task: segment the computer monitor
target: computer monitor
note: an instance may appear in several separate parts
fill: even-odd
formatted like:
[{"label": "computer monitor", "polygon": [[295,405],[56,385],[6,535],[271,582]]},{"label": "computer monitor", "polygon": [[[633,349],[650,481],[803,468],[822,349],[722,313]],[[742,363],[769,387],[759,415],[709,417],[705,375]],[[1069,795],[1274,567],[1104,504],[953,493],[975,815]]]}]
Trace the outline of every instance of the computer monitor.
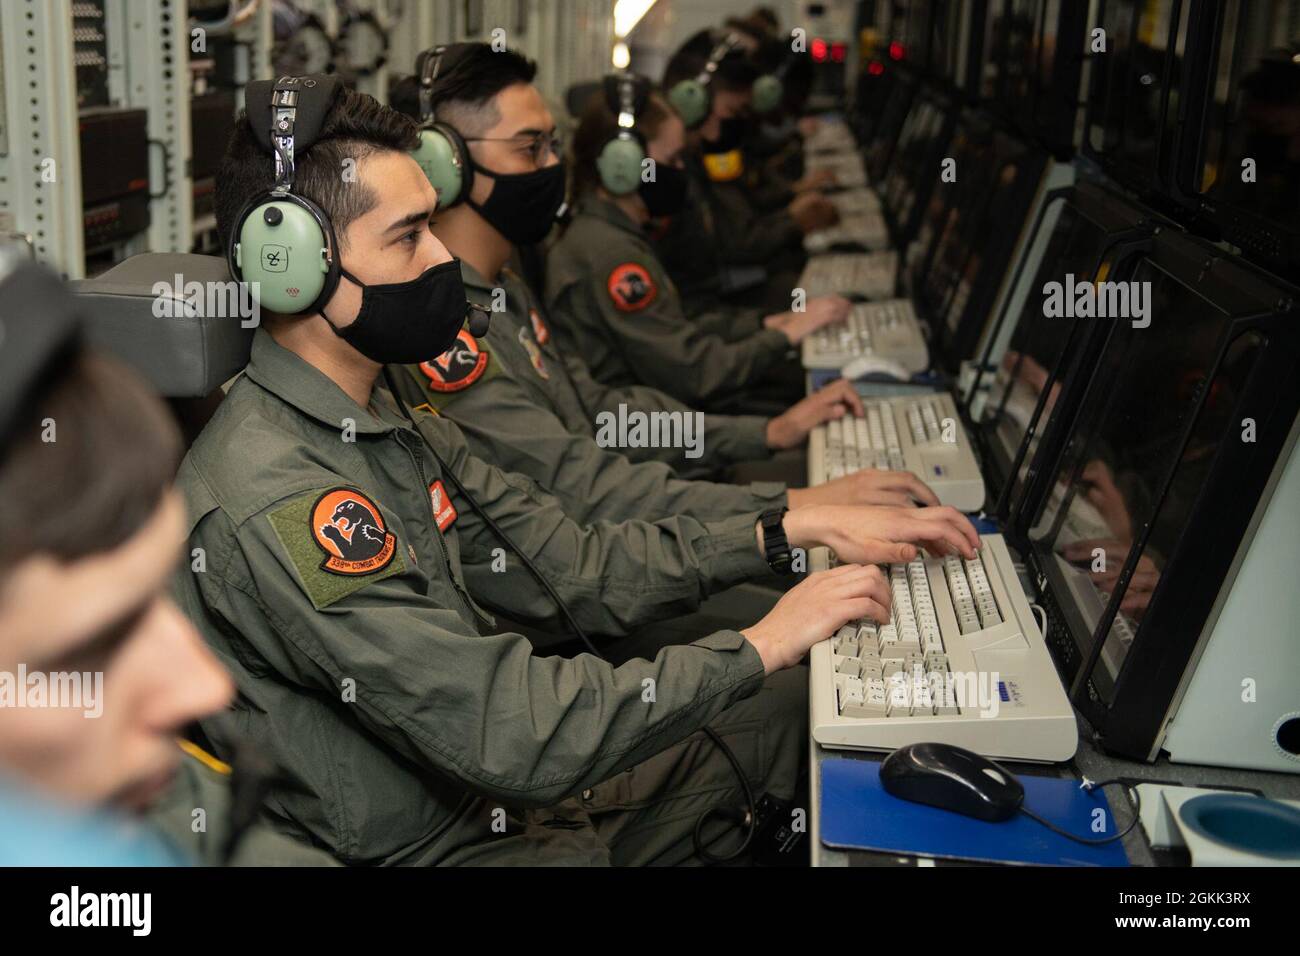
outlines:
[{"label": "computer monitor", "polygon": [[882,204],[894,240],[901,245],[909,242],[916,231],[922,210],[939,175],[941,153],[950,138],[955,112],[939,97],[924,93],[918,97],[905,125],[882,186]]},{"label": "computer monitor", "polygon": [[[1030,470],[1044,433],[1061,434],[1059,423],[1071,413],[1070,403],[1078,393],[1078,379],[1096,353],[1088,345],[1096,331],[1093,317],[1059,313],[1051,307],[1051,298],[1087,283],[1121,280],[1133,256],[1145,247],[1154,227],[1150,213],[1093,184],[1079,184],[1052,202],[1056,209],[1045,209],[1036,239],[1043,247],[1027,293],[1016,316],[1003,319],[1014,322],[1007,347],[995,371],[988,372],[988,390],[973,421],[975,437],[981,448],[995,516],[1005,520],[1018,507],[1031,482]],[[976,380],[972,390],[979,391],[984,383]],[[1007,528],[1010,538],[1017,540],[1013,528]],[[989,366],[990,357],[985,355],[982,367]]]},{"label": "computer monitor", "polygon": [[1153,757],[1178,689],[1240,549],[1249,546],[1247,531],[1293,435],[1300,401],[1300,325],[1291,314],[1287,288],[1207,244],[1167,229],[1160,231],[1131,273],[1149,307],[1142,318],[1109,318],[1101,328],[1103,340],[1066,438],[1050,462],[1035,464],[1049,490],[1025,502],[1029,569],[1048,615],[1048,641],[1066,675],[1073,698],[1112,751],[1145,758]]},{"label": "computer monitor", "polygon": [[1036,139],[1058,158],[1067,158],[1073,154],[1081,131],[1081,73],[1085,55],[1085,36],[1087,31],[1088,3],[1076,0],[1043,0],[1039,3],[1040,17],[1036,45],[1036,85],[1029,126]]},{"label": "computer monitor", "polygon": [[988,147],[990,131],[986,120],[968,111],[957,119],[944,159],[952,159],[956,177],[944,176],[943,169],[936,169],[930,200],[924,208],[917,233],[917,240],[910,249],[904,285],[917,304],[921,316],[928,320],[942,311],[952,289],[950,272],[936,272],[932,263],[956,228],[963,209],[977,204],[992,175]]},{"label": "computer monitor", "polygon": [[1189,4],[1178,0],[1099,0],[1098,24],[1105,32],[1106,53],[1092,56],[1082,148],[1083,153],[1101,164],[1113,179],[1166,210],[1172,192],[1171,174],[1175,153],[1179,103],[1189,82],[1195,82],[1189,73],[1188,38]]},{"label": "computer monitor", "polygon": [[917,295],[923,316],[931,323],[931,353],[939,369],[954,376],[963,361],[973,358],[985,324],[990,317],[1047,162],[1044,152],[999,129],[986,129],[978,135],[973,161],[957,162],[957,176],[969,178],[962,198],[951,210],[930,254],[928,271]]},{"label": "computer monitor", "polygon": [[979,98],[980,69],[983,58],[984,30],[988,4],[987,0],[934,0],[931,6],[929,24],[929,76],[937,87],[968,102],[973,102]]},{"label": "computer monitor", "polygon": [[904,124],[910,112],[914,98],[921,84],[915,75],[907,71],[900,71],[887,99],[882,107],[879,119],[875,125],[872,140],[863,153],[869,182],[874,183],[882,181],[887,171]]},{"label": "computer monitor", "polygon": [[1198,218],[1210,227],[1209,236],[1226,240],[1263,266],[1293,280],[1300,278],[1300,0],[1231,0],[1206,6],[1201,39],[1205,82],[1198,102],[1191,104],[1193,134],[1185,137],[1175,176],[1178,194],[1196,202]]}]

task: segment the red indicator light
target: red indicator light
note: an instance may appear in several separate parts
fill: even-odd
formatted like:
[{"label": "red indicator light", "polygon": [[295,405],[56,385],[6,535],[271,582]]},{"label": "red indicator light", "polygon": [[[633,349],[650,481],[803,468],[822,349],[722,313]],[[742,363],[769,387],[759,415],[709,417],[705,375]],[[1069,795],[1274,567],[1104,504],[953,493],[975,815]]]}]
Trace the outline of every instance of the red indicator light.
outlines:
[{"label": "red indicator light", "polygon": [[868,64],[867,71],[870,76],[879,76],[883,74],[885,70],[884,64],[877,60],[873,60]]},{"label": "red indicator light", "polygon": [[825,40],[821,38],[815,38],[811,44],[811,53],[812,59],[816,62],[825,62],[828,54],[828,46]]},{"label": "red indicator light", "polygon": [[842,42],[836,42],[831,44],[830,53],[831,59],[837,63],[844,63],[846,55],[846,45]]},{"label": "red indicator light", "polygon": [[901,43],[894,41],[889,44],[888,50],[890,58],[897,61],[905,58],[905,48]]}]

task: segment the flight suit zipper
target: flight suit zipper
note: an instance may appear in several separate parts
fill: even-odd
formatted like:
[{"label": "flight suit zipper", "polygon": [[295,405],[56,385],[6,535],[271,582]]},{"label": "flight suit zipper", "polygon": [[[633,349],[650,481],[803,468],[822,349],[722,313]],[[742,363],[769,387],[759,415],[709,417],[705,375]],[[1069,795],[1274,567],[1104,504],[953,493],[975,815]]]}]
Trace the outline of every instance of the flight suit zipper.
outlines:
[{"label": "flight suit zipper", "polygon": [[[490,629],[495,623],[488,619],[476,608],[454,573],[446,543],[432,516],[432,505],[429,510],[433,536],[447,572],[448,579],[462,604],[474,620]],[[430,483],[423,469],[423,455],[419,448],[412,448],[405,440],[402,431],[396,429],[394,433],[399,444],[407,451],[420,482],[420,486],[427,497]]]}]

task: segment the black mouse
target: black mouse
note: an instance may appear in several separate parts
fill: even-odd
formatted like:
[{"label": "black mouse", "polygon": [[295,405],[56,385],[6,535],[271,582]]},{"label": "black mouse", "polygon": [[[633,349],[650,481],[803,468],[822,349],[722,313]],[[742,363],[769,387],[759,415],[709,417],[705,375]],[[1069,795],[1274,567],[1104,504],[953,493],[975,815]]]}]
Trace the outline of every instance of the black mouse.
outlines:
[{"label": "black mouse", "polygon": [[992,822],[1003,821],[1015,816],[1023,802],[1024,788],[1017,779],[994,762],[970,750],[942,743],[917,743],[894,750],[883,762],[880,769],[880,779],[884,790],[894,796]]}]

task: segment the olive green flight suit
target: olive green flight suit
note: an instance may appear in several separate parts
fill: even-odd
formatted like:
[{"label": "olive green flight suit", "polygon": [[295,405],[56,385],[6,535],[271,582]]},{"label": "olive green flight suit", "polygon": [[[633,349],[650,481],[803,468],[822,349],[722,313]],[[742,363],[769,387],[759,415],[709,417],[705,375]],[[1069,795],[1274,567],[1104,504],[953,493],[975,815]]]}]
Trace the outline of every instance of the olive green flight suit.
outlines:
[{"label": "olive green flight suit", "polygon": [[[526,620],[557,627],[558,611],[512,553],[499,574],[491,569],[505,546],[443,474],[441,460],[549,580],[585,629],[610,634],[695,608],[704,595],[768,570],[754,543],[755,514],[704,524],[685,516],[654,523],[576,525],[529,479],[491,467],[470,453],[456,425],[440,417],[414,431],[379,387],[364,410],[324,375],[258,329],[250,362],[182,463],[177,482],[189,502],[191,562],[177,577],[177,599],[238,682],[232,722],[241,736],[277,761],[284,777],[268,796],[267,812],[284,832],[326,848],[343,862],[377,864],[682,862],[688,858],[695,810],[729,795],[726,761],[697,732],[707,723],[726,731],[756,788],[791,797],[806,736],[806,676],[797,672],[764,682],[761,658],[741,633],[724,630],[615,668],[586,654],[571,660],[537,657],[522,635],[498,633],[479,600]],[[219,755],[230,749],[219,724],[203,724]]]},{"label": "olive green flight suit", "polygon": [[706,460],[718,466],[737,460],[767,457],[764,418],[705,415],[703,422],[703,455],[697,459],[685,458],[685,448],[602,448],[596,443],[597,417],[603,410],[617,416],[619,404],[643,412],[667,411],[694,418],[695,412],[655,390],[639,386],[618,390],[597,385],[576,357],[564,360],[524,280],[506,269],[495,287],[462,261],[462,274],[469,299],[489,307],[495,300],[504,308],[492,314],[489,332],[475,343],[461,343],[465,360],[477,350],[488,357],[482,368],[454,379],[415,365],[395,369],[394,381],[402,399],[412,407],[425,404],[458,424],[474,454],[504,470],[527,474],[560,501],[566,513],[576,521],[641,519],[653,520],[685,513],[703,521],[786,506],[784,485],[772,482],[741,486],[677,479],[669,464],[686,473]]},{"label": "olive green flight suit", "polygon": [[613,203],[590,194],[582,199],[564,234],[547,255],[546,301],[563,346],[583,357],[598,380],[617,386],[639,382],[660,389],[689,405],[707,409],[737,402],[777,375],[791,348],[787,337],[775,329],[762,329],[734,342],[703,331],[684,314],[678,292],[639,226]]},{"label": "olive green flight suit", "polygon": [[239,834],[228,860],[224,852],[234,825],[232,818],[233,800],[230,768],[209,755],[185,754],[171,786],[146,814],[146,821],[197,864],[207,866],[339,866],[338,861],[324,851],[293,839],[257,820]]},{"label": "olive green flight suit", "polygon": [[[687,158],[692,200],[670,220],[664,233],[653,242],[671,278],[679,285],[689,311],[700,307],[711,293],[724,295],[726,301],[766,313],[785,312],[792,307],[792,294],[805,261],[801,230],[784,208],[760,214],[751,204],[745,181],[713,183],[698,157]],[[723,271],[739,267],[761,267],[767,276],[760,285],[740,291],[720,292],[717,279]]]}]

